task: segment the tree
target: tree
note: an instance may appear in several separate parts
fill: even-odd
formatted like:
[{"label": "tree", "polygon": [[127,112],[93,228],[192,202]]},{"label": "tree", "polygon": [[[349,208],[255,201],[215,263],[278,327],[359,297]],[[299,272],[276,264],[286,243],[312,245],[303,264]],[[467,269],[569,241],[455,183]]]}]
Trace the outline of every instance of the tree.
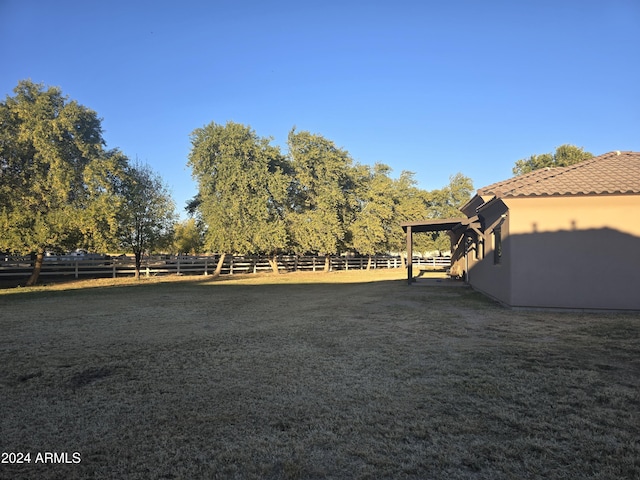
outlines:
[{"label": "tree", "polygon": [[288,246],[288,237],[284,218],[291,178],[288,174],[288,163],[278,148],[270,145],[270,139],[259,137],[250,127],[231,122],[223,126],[213,122],[206,126],[195,130],[191,135],[192,148],[190,152],[188,164],[192,169],[192,174],[198,183],[198,195],[190,204],[199,214],[206,225],[205,244],[207,248],[221,253],[215,275],[219,274],[226,254],[250,254],[267,253],[272,256],[270,261],[274,272],[278,272],[277,253]]},{"label": "tree", "polygon": [[557,147],[555,153],[546,153],[538,155],[535,154],[526,159],[517,160],[512,172],[516,175],[522,175],[538,169],[544,168],[563,167],[575,164],[593,157],[592,153],[583,151],[583,147],[578,147],[567,144]]},{"label": "tree", "polygon": [[390,234],[397,222],[395,215],[397,196],[394,191],[394,183],[388,174],[392,171],[387,165],[376,163],[373,168],[366,166],[359,168],[357,187],[358,210],[355,216],[355,221],[350,225],[351,235],[351,243],[354,249],[360,253],[368,256],[367,270],[370,268],[372,255],[389,251],[389,242]]},{"label": "tree", "polygon": [[104,153],[99,161],[95,161],[88,165],[84,174],[86,186],[92,200],[83,211],[78,214],[82,216],[81,228],[84,234],[83,247],[92,251],[111,251],[120,248],[118,233],[120,222],[119,210],[123,202],[122,192],[124,180],[129,167],[129,160],[120,150],[114,149]]},{"label": "tree", "polygon": [[457,173],[449,177],[449,184],[441,189],[430,191],[427,197],[428,207],[428,218],[451,218],[461,216],[460,208],[469,201],[474,191],[472,180],[461,173]]},{"label": "tree", "polygon": [[[426,218],[452,218],[461,216],[460,208],[469,201],[474,191],[472,180],[461,173],[458,173],[449,177],[449,184],[441,189],[439,189],[428,192],[427,197],[428,212]],[[436,250],[441,253],[444,250],[449,250],[451,246],[450,240],[447,234],[443,232],[428,232],[416,236],[417,249],[424,251],[429,251]]]},{"label": "tree", "polygon": [[203,235],[199,224],[193,217],[184,221],[177,223],[174,227],[173,250],[179,254],[198,254],[201,250],[203,242]]},{"label": "tree", "polygon": [[339,253],[345,249],[349,241],[347,225],[351,222],[356,205],[354,168],[348,152],[336,147],[333,142],[321,136],[304,131],[297,133],[293,127],[288,136],[289,157],[294,174],[291,207],[287,216],[289,231],[291,236],[293,249],[298,253],[311,253],[325,255],[325,271],[329,270],[329,255]]},{"label": "tree", "polygon": [[400,252],[405,251],[406,243],[406,236],[401,226],[401,223],[427,218],[428,213],[427,196],[427,192],[418,188],[413,172],[403,171],[398,179],[393,182],[395,223],[389,235],[389,251]]},{"label": "tree", "polygon": [[120,191],[121,203],[118,212],[119,221],[117,237],[121,248],[131,251],[135,257],[135,277],[139,279],[142,256],[145,252],[151,253],[153,249],[167,243],[175,218],[173,202],[167,188],[160,177],[147,165],[136,163],[127,167]]},{"label": "tree", "polygon": [[20,82],[14,90],[15,96],[6,98],[0,105],[0,249],[23,254],[32,254],[35,258],[34,269],[26,285],[37,283],[46,249],[71,249],[82,245],[90,235],[96,243],[102,236],[97,231],[102,224],[98,222],[87,222],[87,211],[105,214],[100,201],[109,190],[107,177],[99,178],[99,174],[111,160],[104,155],[101,123],[95,112],[62,95],[61,89],[48,87],[26,80]]}]

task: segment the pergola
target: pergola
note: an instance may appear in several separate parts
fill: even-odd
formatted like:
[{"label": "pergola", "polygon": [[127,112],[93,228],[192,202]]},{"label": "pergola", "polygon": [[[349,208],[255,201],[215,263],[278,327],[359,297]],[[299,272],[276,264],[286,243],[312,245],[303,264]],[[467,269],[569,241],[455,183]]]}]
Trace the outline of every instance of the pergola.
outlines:
[{"label": "pergola", "polygon": [[471,224],[478,218],[476,217],[471,219],[466,217],[455,217],[457,218],[437,219],[429,219],[413,222],[404,223],[400,225],[406,233],[407,263],[407,279],[409,284],[413,283],[412,261],[413,255],[412,251],[413,237],[413,233],[456,230],[462,227],[466,228],[475,226]]}]

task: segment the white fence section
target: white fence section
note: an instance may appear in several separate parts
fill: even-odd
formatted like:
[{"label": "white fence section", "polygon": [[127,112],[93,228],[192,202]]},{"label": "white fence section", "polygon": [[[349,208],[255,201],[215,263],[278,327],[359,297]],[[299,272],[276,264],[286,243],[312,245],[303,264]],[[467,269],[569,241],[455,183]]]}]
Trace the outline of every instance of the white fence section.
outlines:
[{"label": "white fence section", "polygon": [[[132,276],[136,270],[133,257],[124,256],[118,257],[88,258],[63,256],[65,257],[45,257],[40,276],[71,276],[75,278],[86,276],[97,278]],[[215,271],[219,256],[210,254],[209,256],[159,256],[144,259],[141,266],[141,274],[146,276],[175,274],[182,275],[209,275]],[[255,273],[273,270],[268,258],[260,256],[234,256],[226,255],[221,274],[226,275]],[[325,256],[278,256],[278,271],[322,271],[325,267]],[[33,267],[33,259],[23,258],[0,257],[0,277],[10,277],[17,278],[29,276]],[[333,256],[330,259],[330,270],[366,269],[369,262],[369,257]],[[404,265],[401,256],[387,256],[379,255],[371,257],[370,269],[389,268],[399,268]],[[450,265],[450,257],[422,258],[414,257],[413,264],[419,267],[447,269]]]},{"label": "white fence section", "polygon": [[413,260],[412,265],[417,266],[420,268],[423,267],[437,269],[448,269],[451,265],[451,256],[440,256],[438,257],[428,257],[430,258],[414,257]]}]

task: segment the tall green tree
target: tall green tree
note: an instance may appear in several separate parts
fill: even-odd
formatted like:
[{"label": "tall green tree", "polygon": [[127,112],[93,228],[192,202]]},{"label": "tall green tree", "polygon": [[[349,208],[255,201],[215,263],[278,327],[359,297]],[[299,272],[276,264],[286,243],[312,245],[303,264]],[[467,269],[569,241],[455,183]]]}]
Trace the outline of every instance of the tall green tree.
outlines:
[{"label": "tall green tree", "polygon": [[428,206],[428,218],[450,218],[463,216],[460,209],[465,203],[469,201],[474,191],[472,180],[461,173],[457,173],[449,177],[449,184],[441,189],[430,191],[427,196]]},{"label": "tall green tree", "polygon": [[352,220],[356,206],[355,185],[355,172],[352,160],[348,152],[335,146],[333,142],[319,135],[306,131],[296,132],[294,127],[290,132],[288,138],[289,156],[295,179],[293,185],[291,207],[287,217],[293,248],[297,253],[311,253],[325,256],[325,270],[329,269],[329,256],[344,251],[350,242],[348,225]]},{"label": "tall green tree", "polygon": [[118,211],[118,230],[117,234],[120,248],[133,253],[135,257],[135,277],[139,279],[142,257],[145,252],[151,253],[155,249],[167,244],[175,218],[175,207],[169,191],[159,175],[154,172],[149,165],[135,163],[127,166],[120,190],[121,200],[120,207]]},{"label": "tall green tree", "polygon": [[401,223],[427,218],[428,214],[427,192],[417,187],[417,182],[414,177],[415,173],[407,171],[403,171],[398,179],[394,180],[393,187],[395,202],[395,207],[394,209],[396,222],[391,231],[389,237],[389,250],[395,252],[402,252],[406,250],[406,236],[401,226]]},{"label": "tall green tree", "polygon": [[205,237],[205,247],[221,254],[215,274],[219,274],[226,254],[270,254],[272,268],[278,272],[276,253],[288,246],[288,236],[284,218],[291,180],[286,159],[277,147],[270,145],[270,139],[259,137],[250,127],[232,122],[222,125],[213,122],[196,130],[191,135],[192,146],[188,163],[198,184],[197,201],[191,203],[207,226]]},{"label": "tall green tree", "polygon": [[88,210],[98,213],[101,204],[94,202],[108,191],[108,178],[99,178],[99,172],[106,168],[102,134],[101,123],[95,112],[64,96],[59,88],[49,87],[26,80],[20,82],[14,90],[15,96],[7,96],[0,106],[0,249],[23,254],[32,254],[35,258],[33,273],[26,283],[31,286],[37,282],[46,249],[71,249],[85,244],[87,235],[92,234],[94,243],[101,237],[95,230],[100,227],[100,223],[87,224]]},{"label": "tall green tree", "polygon": [[593,157],[592,153],[584,151],[583,147],[578,147],[573,145],[565,144],[558,147],[554,153],[534,154],[527,158],[516,161],[513,171],[514,175],[522,175],[542,168],[565,167],[578,163]]},{"label": "tall green tree", "polygon": [[85,181],[91,200],[83,211],[79,213],[81,220],[81,229],[84,237],[82,246],[91,251],[114,251],[120,248],[118,237],[121,217],[119,211],[123,203],[123,193],[124,183],[129,167],[129,160],[121,151],[114,149],[104,153],[99,161],[91,162],[84,171]]},{"label": "tall green tree", "polygon": [[190,218],[178,223],[174,226],[173,251],[179,254],[194,255],[200,253],[203,245],[203,231],[195,218]]},{"label": "tall green tree", "polygon": [[374,254],[389,252],[391,231],[397,226],[396,209],[399,200],[394,188],[394,180],[390,177],[391,167],[377,162],[374,167],[364,166],[359,168],[360,175],[358,175],[357,190],[358,209],[354,220],[349,227],[351,231],[351,243],[353,248],[360,253],[368,256],[367,270],[371,264],[371,258]]},{"label": "tall green tree", "polygon": [[[474,191],[472,180],[461,173],[458,173],[449,177],[449,184],[442,188],[428,192],[426,196],[428,208],[427,218],[451,218],[463,216],[460,209],[463,205],[471,199]],[[417,249],[424,252],[436,250],[441,253],[451,248],[450,239],[445,232],[427,232],[416,236],[416,243]]]}]

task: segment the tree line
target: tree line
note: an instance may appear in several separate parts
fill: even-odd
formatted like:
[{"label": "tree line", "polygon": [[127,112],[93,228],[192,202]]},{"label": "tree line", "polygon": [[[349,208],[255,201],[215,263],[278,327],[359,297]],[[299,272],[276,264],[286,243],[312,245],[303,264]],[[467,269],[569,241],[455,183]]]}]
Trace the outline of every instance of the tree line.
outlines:
[{"label": "tree line", "polygon": [[[229,122],[223,125],[213,122],[192,132],[188,163],[199,190],[185,208],[192,218],[178,223],[174,203],[162,178],[148,165],[130,159],[118,149],[107,149],[102,134],[101,120],[96,112],[63,95],[61,89],[23,80],[0,105],[0,251],[34,257],[34,271],[27,284],[36,284],[45,253],[83,248],[93,252],[134,253],[138,276],[142,254],[160,251],[179,253],[219,252],[221,265],[226,254],[263,254],[271,257],[275,272],[277,254],[314,254],[328,256],[352,252],[364,255],[405,251],[401,222],[455,216],[474,191],[471,180],[460,173],[451,176],[449,185],[429,192],[418,188],[413,173],[404,171],[395,179],[389,166],[384,164],[364,165],[354,162],[349,153],[321,135],[293,128],[288,135],[286,153],[272,143],[272,139],[258,136],[250,126]],[[521,174],[539,167],[573,162],[591,155],[571,146],[560,146],[557,152],[518,161],[513,173]],[[416,251],[449,250],[449,238],[440,232],[415,235]]]},{"label": "tree line", "polygon": [[[472,192],[471,180],[459,174],[452,177],[450,186],[429,193],[418,188],[411,172],[402,172],[398,179],[390,178],[391,168],[381,164],[371,166],[355,164],[348,153],[320,135],[291,130],[286,155],[267,138],[259,137],[250,127],[230,122],[223,126],[212,123],[193,132],[188,163],[198,184],[198,193],[186,207],[192,218],[184,222],[176,222],[175,206],[163,181],[149,166],[130,159],[118,149],[107,149],[102,135],[101,120],[94,111],[63,95],[61,89],[23,80],[0,105],[0,251],[34,256],[34,271],[27,284],[35,284],[46,252],[82,248],[92,251],[134,253],[138,272],[143,253],[162,250],[179,253],[216,252],[222,254],[250,254],[311,253],[328,256],[352,251],[367,255],[403,250],[402,221],[454,213]],[[447,239],[431,235],[422,242],[424,249],[448,249]]]},{"label": "tree line", "polygon": [[[399,223],[422,218],[457,215],[458,209],[469,199],[473,189],[471,180],[460,173],[452,176],[449,185],[441,190],[425,191],[418,188],[413,173],[404,171],[397,179],[392,178],[390,166],[379,163],[372,166],[355,163],[348,152],[323,136],[294,128],[289,132],[286,154],[271,143],[271,139],[259,136],[248,126],[232,122],[223,125],[213,122],[194,131],[191,137],[192,146],[188,161],[198,185],[198,192],[188,207],[204,228],[204,249],[221,253],[219,269],[226,253],[270,255],[276,272],[276,256],[281,253],[325,255],[327,270],[330,256],[353,252],[370,256],[380,253],[404,251],[405,237]],[[422,250],[449,250],[448,237],[435,234],[416,239]]]}]

